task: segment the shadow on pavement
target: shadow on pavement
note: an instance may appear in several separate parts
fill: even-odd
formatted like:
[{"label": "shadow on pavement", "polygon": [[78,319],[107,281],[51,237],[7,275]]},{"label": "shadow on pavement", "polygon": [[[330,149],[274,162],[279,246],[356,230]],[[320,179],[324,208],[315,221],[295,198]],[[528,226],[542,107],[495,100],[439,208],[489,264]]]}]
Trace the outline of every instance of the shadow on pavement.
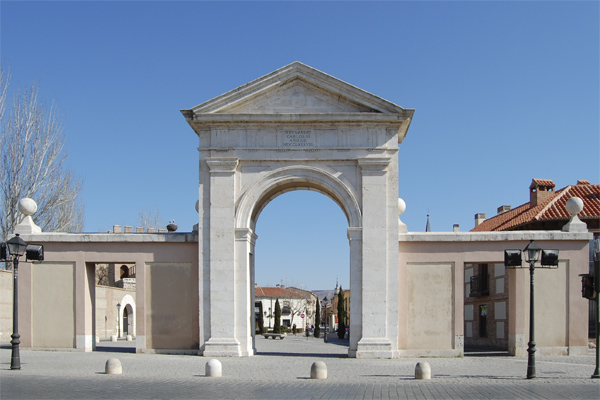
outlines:
[{"label": "shadow on pavement", "polygon": [[348,358],[348,354],[330,353],[305,353],[299,352],[295,353],[289,352],[257,352],[257,356],[266,356],[289,357],[307,357],[330,358]]},{"label": "shadow on pavement", "polygon": [[507,349],[498,349],[482,347],[466,347],[464,351],[464,356],[467,357],[506,357],[510,356]]},{"label": "shadow on pavement", "polygon": [[134,347],[123,347],[103,346],[98,346],[97,344],[95,351],[96,352],[102,352],[123,353],[136,353],[136,348]]}]

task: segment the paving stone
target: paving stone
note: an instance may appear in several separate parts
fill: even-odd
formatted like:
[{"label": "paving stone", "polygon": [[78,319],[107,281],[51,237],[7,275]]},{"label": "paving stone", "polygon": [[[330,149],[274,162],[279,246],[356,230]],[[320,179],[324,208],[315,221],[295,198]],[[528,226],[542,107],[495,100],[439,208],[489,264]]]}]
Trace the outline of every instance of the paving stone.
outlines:
[{"label": "paving stone", "polygon": [[[328,343],[312,338],[289,337],[284,341],[257,341],[258,355],[248,358],[218,358],[227,374],[221,379],[207,379],[202,372],[209,358],[195,356],[99,352],[88,353],[74,352],[21,350],[21,371],[10,371],[10,346],[0,346],[0,399],[95,399],[114,398],[115,392],[122,399],[152,399],[159,398],[182,399],[196,398],[209,399],[463,399],[505,399],[509,398],[548,399],[574,398],[583,399],[598,399],[600,392],[600,382],[589,378],[594,369],[594,358],[592,353],[586,356],[538,357],[536,363],[537,379],[525,380],[527,359],[506,356],[416,359],[351,359],[346,357],[347,349],[342,343],[332,341]],[[116,356],[127,366],[127,375],[104,375],[105,359]],[[418,361],[427,361],[436,372],[429,381],[414,380],[414,368]],[[310,366],[316,361],[323,361],[327,364],[328,380],[310,380]],[[115,350],[128,351],[122,347]]]}]

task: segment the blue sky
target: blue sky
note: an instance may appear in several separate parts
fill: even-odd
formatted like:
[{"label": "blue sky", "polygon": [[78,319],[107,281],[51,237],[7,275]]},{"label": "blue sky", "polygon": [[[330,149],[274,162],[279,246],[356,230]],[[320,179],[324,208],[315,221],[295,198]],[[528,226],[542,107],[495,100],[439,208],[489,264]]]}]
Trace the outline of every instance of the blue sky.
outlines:
[{"label": "blue sky", "polygon": [[[400,195],[408,205],[402,219],[411,231],[424,231],[428,211],[433,231],[451,231],[454,223],[466,232],[474,226],[474,213],[483,212],[492,217],[500,205],[518,206],[528,201],[528,187],[532,178],[553,179],[558,189],[584,178],[599,183],[599,5],[598,1],[535,2],[408,2],[117,2],[16,2],[0,1],[2,66],[11,70],[13,87],[39,83],[41,97],[56,104],[64,123],[69,167],[84,180],[85,231],[107,231],[113,224],[137,225],[139,210],[159,211],[165,224],[173,218],[182,231],[189,231],[197,219],[197,138],[178,110],[194,106],[297,60],[406,108],[417,109],[407,136],[399,148]],[[349,281],[347,226],[342,211],[329,199],[317,193],[296,191],[276,198],[262,213],[257,225],[257,283],[262,286],[285,282],[312,289],[332,289],[337,278],[346,289]]]}]

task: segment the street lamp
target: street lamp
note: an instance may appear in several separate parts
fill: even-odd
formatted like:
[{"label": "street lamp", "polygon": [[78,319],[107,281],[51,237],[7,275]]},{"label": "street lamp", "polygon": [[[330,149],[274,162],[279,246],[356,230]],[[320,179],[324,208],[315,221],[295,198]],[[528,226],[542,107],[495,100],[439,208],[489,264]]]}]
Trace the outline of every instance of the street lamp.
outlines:
[{"label": "street lamp", "polygon": [[119,302],[117,305],[118,312],[117,317],[117,338],[120,338],[121,336],[121,331],[120,327],[121,323],[120,322],[121,314],[120,309],[121,311],[121,305]]},{"label": "street lamp", "polygon": [[593,242],[593,260],[594,272],[593,276],[588,275],[584,275],[584,279],[588,278],[591,284],[588,283],[588,287],[582,286],[582,292],[584,297],[590,300],[595,299],[596,326],[595,327],[596,348],[595,355],[595,369],[591,377],[593,379],[600,379],[600,349],[599,344],[600,332],[600,296],[597,294],[600,293],[600,238],[596,237]]},{"label": "street lamp", "polygon": [[327,343],[327,303],[328,299],[326,295],[323,300],[324,310],[324,342]]},{"label": "street lamp", "polygon": [[[535,263],[539,260],[541,254],[541,268],[549,268],[553,269],[558,268],[558,250],[542,250],[540,246],[535,243],[533,239],[523,250],[525,253],[525,261],[529,264],[530,280],[529,329],[528,356],[527,375],[527,379],[531,379],[536,377],[535,360],[536,345],[535,341],[534,320],[534,277]],[[521,254],[521,250],[505,250],[504,256],[505,260],[505,266],[510,269],[524,268],[522,265]]]},{"label": "street lamp", "polygon": [[13,293],[13,332],[11,336],[12,353],[11,354],[11,369],[21,369],[20,360],[20,352],[19,348],[20,340],[20,336],[18,332],[18,270],[19,258],[26,252],[27,244],[17,233],[15,236],[6,242],[8,253],[13,257],[13,272],[14,276]]}]

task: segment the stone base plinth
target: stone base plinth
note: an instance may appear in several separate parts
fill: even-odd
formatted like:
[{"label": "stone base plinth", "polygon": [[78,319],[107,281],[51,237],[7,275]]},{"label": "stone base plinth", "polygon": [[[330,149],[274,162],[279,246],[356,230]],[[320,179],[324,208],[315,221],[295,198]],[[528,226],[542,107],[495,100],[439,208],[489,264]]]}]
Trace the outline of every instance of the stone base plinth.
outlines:
[{"label": "stone base plinth", "polygon": [[395,358],[397,355],[392,348],[391,342],[386,338],[363,338],[358,342],[355,354],[349,354],[350,357],[362,358],[365,359],[388,358]]},{"label": "stone base plinth", "polygon": [[234,338],[217,338],[215,339],[211,338],[205,343],[205,347],[202,355],[206,357],[240,357],[244,356],[242,353],[239,341]]}]

